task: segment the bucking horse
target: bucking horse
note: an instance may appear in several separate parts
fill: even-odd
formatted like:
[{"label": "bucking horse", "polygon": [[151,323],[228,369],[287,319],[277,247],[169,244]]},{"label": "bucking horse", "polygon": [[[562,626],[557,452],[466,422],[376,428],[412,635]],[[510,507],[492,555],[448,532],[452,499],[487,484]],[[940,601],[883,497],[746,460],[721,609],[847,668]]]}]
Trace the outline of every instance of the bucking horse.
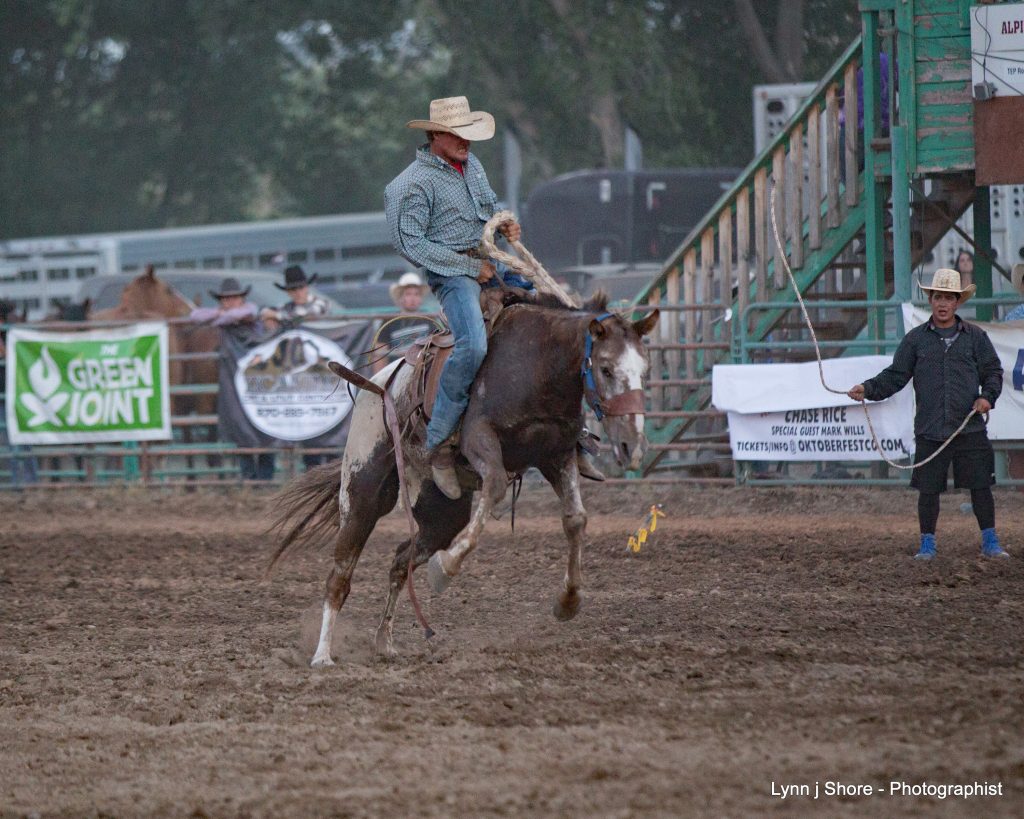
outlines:
[{"label": "bucking horse", "polygon": [[[596,409],[621,467],[638,469],[645,450],[643,391],[650,364],[643,338],[657,325],[658,310],[635,322],[607,311],[603,293],[579,309],[533,303],[514,303],[504,307],[492,321],[488,352],[475,379],[459,436],[459,468],[465,488],[461,497],[451,501],[434,485],[422,437],[409,420],[417,410],[412,366],[398,360],[374,376],[373,383],[390,393],[403,429],[401,454],[417,533],[398,545],[390,571],[389,595],[375,638],[377,653],[393,656],[393,616],[410,569],[428,562],[428,582],[434,593],[441,593],[460,572],[465,558],[476,548],[489,515],[505,499],[510,476],[535,466],[561,499],[562,524],[568,543],[568,563],[563,586],[553,607],[559,620],[574,618],[581,603],[581,564],[587,518],[581,495],[575,447],[582,428],[581,406],[585,396]],[[334,565],[327,579],[319,640],[311,666],[332,666],[331,646],[335,620],[349,593],[352,574],[366,542],[379,519],[393,510],[399,497],[398,462],[379,393],[361,389],[356,398],[348,440],[339,469],[337,461],[306,472],[283,489],[278,499],[278,525],[283,537],[270,562],[271,567],[294,546],[334,540]],[[474,491],[479,491],[479,503],[472,509]]]}]

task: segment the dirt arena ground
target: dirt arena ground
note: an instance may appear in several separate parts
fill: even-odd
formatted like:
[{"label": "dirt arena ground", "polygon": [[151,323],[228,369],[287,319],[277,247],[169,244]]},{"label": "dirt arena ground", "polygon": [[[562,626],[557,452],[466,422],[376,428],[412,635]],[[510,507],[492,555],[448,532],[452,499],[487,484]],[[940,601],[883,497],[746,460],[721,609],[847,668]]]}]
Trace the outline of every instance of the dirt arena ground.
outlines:
[{"label": "dirt arena ground", "polygon": [[[384,598],[386,571],[405,522],[397,512],[382,521],[362,557],[334,646],[339,666],[320,672],[307,667],[315,641],[328,553],[297,553],[265,584],[259,580],[273,542],[264,533],[269,494],[43,493],[0,499],[0,816],[758,816],[766,814],[849,816],[1020,816],[1024,811],[1024,594],[1024,494],[996,492],[1001,535],[1014,557],[1003,562],[980,561],[974,517],[959,513],[962,494],[946,495],[934,565],[914,563],[916,494],[903,490],[646,488],[587,490],[590,519],[583,608],[574,622],[558,623],[550,611],[566,562],[558,512],[545,491],[524,492],[513,536],[506,521],[492,523],[466,570],[443,596],[431,597],[421,576],[418,588],[438,637],[426,644],[403,597],[396,625],[397,661],[377,661],[370,646]],[[965,798],[887,794],[890,781],[939,784],[1000,783],[1003,795]],[[633,556],[625,544],[655,500],[668,511],[652,543]],[[886,789],[874,795],[826,797],[826,781]],[[809,785],[810,796],[772,795],[795,785]]]}]

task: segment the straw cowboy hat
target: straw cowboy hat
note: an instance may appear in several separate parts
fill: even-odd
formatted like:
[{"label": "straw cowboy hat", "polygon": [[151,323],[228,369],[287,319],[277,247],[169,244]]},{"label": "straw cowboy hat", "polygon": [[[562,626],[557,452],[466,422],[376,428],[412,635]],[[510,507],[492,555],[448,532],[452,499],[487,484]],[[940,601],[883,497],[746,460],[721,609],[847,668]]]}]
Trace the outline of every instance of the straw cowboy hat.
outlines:
[{"label": "straw cowboy hat", "polygon": [[1011,273],[1011,282],[1014,288],[1024,297],[1024,263],[1018,263],[1013,266]]},{"label": "straw cowboy hat", "polygon": [[959,296],[959,303],[964,303],[974,295],[977,287],[972,283],[965,288],[961,287],[961,277],[958,271],[945,268],[941,268],[936,270],[932,277],[931,284],[926,287],[923,283],[919,283],[921,290],[928,294],[932,292],[943,292],[954,293]]},{"label": "straw cowboy hat", "polygon": [[247,296],[251,289],[251,285],[247,287],[243,290],[238,280],[234,277],[227,277],[222,280],[219,292],[212,290],[208,291],[213,298],[218,299],[233,296]]},{"label": "straw cowboy hat", "polygon": [[426,288],[425,284],[417,273],[411,271],[403,274],[397,282],[393,283],[389,286],[389,295],[392,301],[397,301],[401,293],[408,287],[415,287],[419,288],[422,295]]},{"label": "straw cowboy hat", "polygon": [[413,120],[407,123],[408,128],[451,133],[469,141],[481,141],[491,139],[495,132],[494,117],[489,113],[481,111],[471,111],[467,98],[463,96],[431,100],[429,108],[429,118],[425,120]]},{"label": "straw cowboy hat", "polygon": [[308,286],[314,283],[318,279],[318,274],[313,274],[313,276],[307,279],[305,272],[299,265],[294,265],[289,267],[284,271],[285,279],[284,285],[273,283],[278,289],[287,291]]}]

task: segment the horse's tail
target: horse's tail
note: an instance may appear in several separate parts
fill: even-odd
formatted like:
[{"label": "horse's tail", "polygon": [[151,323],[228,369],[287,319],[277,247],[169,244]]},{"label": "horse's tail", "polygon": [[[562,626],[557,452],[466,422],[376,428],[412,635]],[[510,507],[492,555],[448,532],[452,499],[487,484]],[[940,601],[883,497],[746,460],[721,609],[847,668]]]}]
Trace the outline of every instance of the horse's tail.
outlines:
[{"label": "horse's tail", "polygon": [[266,571],[267,575],[285,553],[297,546],[316,546],[327,542],[330,536],[336,533],[340,524],[340,511],[338,499],[341,482],[341,459],[308,470],[287,484],[278,495],[274,504],[276,517],[268,532],[283,534],[283,538],[270,560]]}]

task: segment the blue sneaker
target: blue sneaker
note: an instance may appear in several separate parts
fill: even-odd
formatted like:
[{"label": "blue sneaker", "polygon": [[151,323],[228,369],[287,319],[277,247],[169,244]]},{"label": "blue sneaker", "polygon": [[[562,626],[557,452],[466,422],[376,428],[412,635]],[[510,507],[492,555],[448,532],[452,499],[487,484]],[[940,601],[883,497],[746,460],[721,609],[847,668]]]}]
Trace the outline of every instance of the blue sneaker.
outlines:
[{"label": "blue sneaker", "polygon": [[936,543],[934,534],[922,534],[920,548],[918,553],[914,555],[914,559],[926,561],[931,560],[935,557],[936,551]]},{"label": "blue sneaker", "polygon": [[1001,548],[994,528],[990,528],[982,530],[982,556],[990,558],[1007,558],[1011,555]]}]

